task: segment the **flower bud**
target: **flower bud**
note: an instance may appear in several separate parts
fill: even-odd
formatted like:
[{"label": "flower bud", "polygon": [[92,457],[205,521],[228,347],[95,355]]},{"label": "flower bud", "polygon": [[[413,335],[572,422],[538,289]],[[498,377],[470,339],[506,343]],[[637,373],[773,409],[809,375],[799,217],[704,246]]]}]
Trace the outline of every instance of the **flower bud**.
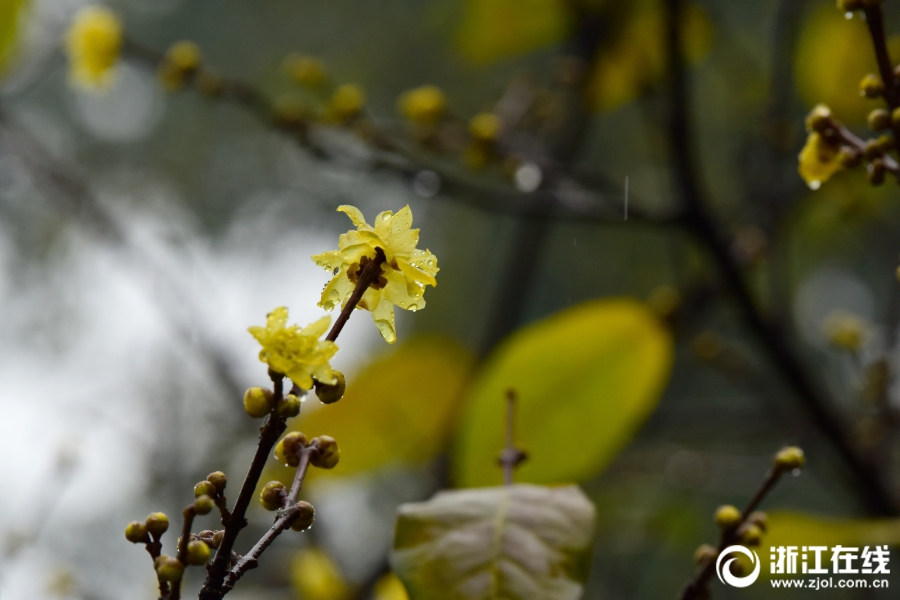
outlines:
[{"label": "flower bud", "polygon": [[226,487],[227,481],[226,475],[222,471],[217,471],[208,475],[207,480],[212,483],[215,487],[217,493],[222,493]]},{"label": "flower bud", "polygon": [[893,109],[891,116],[891,121],[893,126],[900,126],[900,107]]},{"label": "flower bud", "polygon": [[199,566],[207,563],[211,554],[210,548],[204,541],[190,541],[187,546],[187,553],[186,560],[188,565]]},{"label": "flower bud", "polygon": [[126,527],[125,536],[127,540],[135,544],[149,541],[147,530],[145,523],[138,521],[133,521]]},{"label": "flower bud", "polygon": [[219,547],[224,536],[224,530],[218,530],[213,534],[212,541],[212,545],[215,549]]},{"label": "flower bud", "polygon": [[824,104],[818,104],[807,115],[805,123],[808,131],[815,131],[821,133],[832,126],[831,118],[832,114],[830,108]]},{"label": "flower bud", "polygon": [[695,562],[700,565],[713,561],[718,557],[718,550],[714,547],[708,544],[703,544],[695,550],[693,557]]},{"label": "flower bud", "polygon": [[854,168],[860,164],[862,157],[862,153],[855,148],[848,146],[843,146],[840,150],[838,156],[838,160],[844,168]]},{"label": "flower bud", "polygon": [[289,466],[294,467],[299,466],[300,452],[304,447],[309,445],[307,438],[302,432],[291,432],[286,435],[277,444],[275,450],[275,456],[278,461]]},{"label": "flower bud", "polygon": [[884,152],[881,148],[876,140],[871,139],[866,141],[865,151],[864,153],[866,158],[871,161],[882,156]]},{"label": "flower bud", "polygon": [[357,116],[360,114],[365,105],[365,96],[363,91],[360,87],[350,84],[345,84],[338,87],[335,91],[329,103],[329,109],[334,118],[341,122]]},{"label": "flower bud", "polygon": [[884,161],[880,158],[872,159],[867,172],[868,178],[871,184],[876,186],[880,185],[884,182],[885,178],[886,169]]},{"label": "flower bud", "polygon": [[471,136],[475,141],[484,144],[489,144],[494,142],[497,138],[501,129],[502,124],[498,116],[492,113],[487,112],[483,112],[475,115],[469,122],[468,130]]},{"label": "flower bud", "polygon": [[201,495],[195,499],[193,504],[196,514],[201,515],[209,514],[215,506],[214,500],[209,495]]},{"label": "flower bud", "polygon": [[398,103],[398,109],[409,121],[422,125],[434,125],[442,118],[446,109],[446,96],[438,87],[431,85],[426,85],[403,93],[400,97]]},{"label": "flower bud", "polygon": [[169,521],[167,516],[161,512],[150,513],[145,521],[145,524],[147,532],[154,536],[159,537],[166,532],[169,526]]},{"label": "flower bud", "polygon": [[723,505],[718,508],[715,513],[715,521],[720,528],[724,530],[728,530],[737,526],[741,521],[741,512],[735,507],[731,505]]},{"label": "flower bud", "polygon": [[291,54],[285,60],[284,66],[287,73],[295,82],[303,86],[311,88],[317,88],[325,81],[326,75],[326,71],[323,64],[319,59],[309,56],[295,54]]},{"label": "flower bud", "polygon": [[884,92],[884,84],[878,76],[874,74],[867,74],[860,82],[859,86],[861,95],[870,98],[876,98],[882,96]]},{"label": "flower bud", "polygon": [[739,531],[739,539],[742,545],[751,547],[759,545],[762,539],[763,532],[757,525],[748,523],[741,527]]},{"label": "flower bud", "polygon": [[318,448],[318,453],[314,454],[311,460],[311,464],[317,467],[325,469],[332,469],[338,464],[340,457],[340,452],[335,440],[329,436],[320,436],[312,440],[312,444]]},{"label": "flower bud", "polygon": [[870,112],[867,118],[867,123],[870,130],[877,132],[887,129],[891,126],[891,116],[889,112],[881,107]]},{"label": "flower bud", "polygon": [[283,499],[287,493],[284,484],[277,481],[273,481],[266,484],[260,495],[260,502],[266,510],[273,511],[277,510],[283,506]]},{"label": "flower bud", "polygon": [[756,525],[762,532],[766,532],[768,528],[768,516],[766,512],[760,511],[755,511],[749,514],[746,522]]},{"label": "flower bud", "polygon": [[289,394],[285,396],[278,402],[276,410],[278,416],[285,418],[297,417],[301,410],[302,399],[294,394]]},{"label": "flower bud", "polygon": [[287,127],[295,127],[303,124],[307,116],[307,111],[301,98],[295,94],[291,93],[278,95],[274,100],[272,107],[272,113],[275,123]]},{"label": "flower bud", "polygon": [[876,142],[881,150],[885,153],[893,150],[895,146],[895,142],[894,137],[890,134],[883,134],[877,138]]},{"label": "flower bud", "polygon": [[188,41],[179,41],[172,45],[168,50],[166,54],[165,60],[181,73],[186,74],[193,73],[199,67],[201,59],[201,53],[199,47],[195,43]]},{"label": "flower bud", "polygon": [[217,492],[216,487],[213,483],[207,480],[205,480],[198,483],[194,486],[194,492],[195,498],[205,495],[208,496],[215,496]]},{"label": "flower bud", "polygon": [[245,392],[244,401],[244,406],[247,413],[254,418],[261,418],[266,416],[272,408],[274,397],[272,391],[261,387],[252,387]]},{"label": "flower bud", "polygon": [[786,447],[777,453],[774,459],[774,465],[777,470],[790,471],[802,468],[805,464],[805,455],[801,448],[797,447]]},{"label": "flower bud", "polygon": [[291,529],[295,531],[303,531],[309,528],[313,524],[315,513],[313,505],[305,501],[298,501],[296,505],[299,515],[295,521],[291,524]]},{"label": "flower bud", "polygon": [[156,559],[155,564],[156,572],[161,580],[171,582],[180,581],[184,573],[184,565],[174,557],[170,557],[165,555],[161,555]]},{"label": "flower bud", "polygon": [[342,372],[337,370],[332,370],[336,379],[336,383],[332,384],[327,384],[317,381],[315,383],[315,388],[317,396],[322,403],[329,404],[336,402],[343,397],[346,387],[346,381]]}]

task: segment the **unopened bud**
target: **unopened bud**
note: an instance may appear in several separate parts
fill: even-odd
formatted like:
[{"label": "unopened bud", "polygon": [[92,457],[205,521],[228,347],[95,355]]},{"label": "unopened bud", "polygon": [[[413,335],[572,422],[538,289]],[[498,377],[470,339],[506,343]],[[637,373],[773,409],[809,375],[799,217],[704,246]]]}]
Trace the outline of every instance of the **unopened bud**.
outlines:
[{"label": "unopened bud", "polygon": [[741,521],[741,512],[735,507],[731,505],[723,505],[716,510],[714,518],[719,527],[724,530],[728,530],[737,526]]},{"label": "unopened bud", "polygon": [[207,563],[211,554],[210,548],[204,541],[190,541],[187,546],[187,553],[186,560],[188,565],[199,566]]},{"label": "unopened bud", "polygon": [[745,524],[739,532],[739,538],[742,544],[746,546],[758,546],[762,539],[763,532],[756,524]]},{"label": "unopened bud", "polygon": [[477,142],[484,144],[489,144],[495,141],[499,134],[502,124],[498,116],[492,113],[487,112],[483,112],[475,115],[469,122],[469,132],[472,138]]},{"label": "unopened bud", "polygon": [[217,492],[221,493],[225,490],[227,482],[226,475],[220,471],[216,471],[208,475],[207,480],[214,485]]},{"label": "unopened bud", "polygon": [[260,387],[252,387],[245,392],[244,401],[244,406],[247,413],[254,418],[260,418],[264,417],[271,411],[274,400],[273,391]]},{"label": "unopened bud", "polygon": [[202,495],[195,499],[193,504],[196,514],[201,515],[209,514],[215,506],[214,500],[209,495]]},{"label": "unopened bud", "polygon": [[167,516],[161,512],[150,513],[145,521],[145,524],[147,532],[154,536],[158,537],[165,533],[169,526],[169,521]]},{"label": "unopened bud", "polygon": [[768,529],[768,516],[766,512],[760,511],[755,511],[748,514],[747,522],[755,525],[761,529],[765,533]]},{"label": "unopened bud", "polygon": [[174,557],[170,557],[165,555],[160,555],[155,562],[156,572],[161,580],[171,582],[180,581],[184,573],[184,565]]},{"label": "unopened bud", "polygon": [[824,104],[818,104],[807,115],[805,123],[808,131],[815,131],[820,133],[831,127],[832,123],[831,117],[832,115],[830,108]]},{"label": "unopened bud", "polygon": [[859,86],[861,95],[870,98],[876,98],[882,96],[884,92],[884,84],[878,76],[874,74],[867,74],[860,82]]},{"label": "unopened bud", "polygon": [[718,550],[714,547],[708,544],[701,544],[695,551],[693,556],[694,560],[698,565],[702,565],[716,559],[718,555]]},{"label": "unopened bud", "polygon": [[296,505],[299,515],[295,521],[291,524],[291,529],[295,531],[303,531],[309,528],[313,524],[315,513],[313,505],[305,501],[298,501]]},{"label": "unopened bud", "polygon": [[862,153],[855,148],[844,146],[840,150],[838,156],[838,160],[844,168],[854,168],[860,164],[862,157]]},{"label": "unopened bud", "polygon": [[149,541],[147,530],[145,523],[138,521],[133,521],[126,527],[125,534],[126,539],[134,544]]},{"label": "unopened bud", "polygon": [[780,470],[789,471],[802,468],[805,464],[805,455],[801,448],[792,446],[793,447],[786,447],[779,451],[774,458],[774,464],[775,468]]},{"label": "unopened bud", "polygon": [[317,467],[327,469],[332,469],[338,464],[340,457],[340,452],[335,440],[329,436],[320,436],[312,440],[312,444],[318,448],[318,453],[313,455],[310,463]]},{"label": "unopened bud", "polygon": [[213,534],[212,541],[212,545],[215,549],[219,547],[224,536],[224,530],[218,530]]},{"label": "unopened bud", "polygon": [[300,455],[300,451],[310,443],[302,432],[291,432],[279,441],[275,449],[275,456],[278,461],[289,466],[294,467],[299,466]]},{"label": "unopened bud", "polygon": [[876,158],[870,162],[867,173],[868,178],[871,184],[876,186],[880,185],[884,182],[885,178],[886,169],[884,161],[880,158]]},{"label": "unopened bud", "polygon": [[287,492],[283,483],[276,481],[271,481],[263,489],[260,495],[260,502],[266,510],[273,511],[277,510],[283,506],[283,499]]},{"label": "unopened bud", "polygon": [[278,416],[285,418],[295,417],[300,414],[301,409],[302,399],[294,394],[288,394],[279,401],[276,410]]},{"label": "unopened bud", "polygon": [[194,486],[194,492],[195,498],[205,495],[208,496],[215,496],[217,492],[216,487],[213,483],[207,480],[205,480],[198,483]]},{"label": "unopened bud", "polygon": [[870,112],[867,119],[867,124],[871,131],[878,132],[886,129],[891,126],[891,116],[889,112],[881,107]]},{"label": "unopened bud", "polygon": [[345,392],[346,386],[345,378],[342,372],[337,370],[332,370],[336,380],[335,384],[328,384],[317,381],[315,383],[316,394],[320,401],[325,404],[330,404],[336,402],[342,398]]}]

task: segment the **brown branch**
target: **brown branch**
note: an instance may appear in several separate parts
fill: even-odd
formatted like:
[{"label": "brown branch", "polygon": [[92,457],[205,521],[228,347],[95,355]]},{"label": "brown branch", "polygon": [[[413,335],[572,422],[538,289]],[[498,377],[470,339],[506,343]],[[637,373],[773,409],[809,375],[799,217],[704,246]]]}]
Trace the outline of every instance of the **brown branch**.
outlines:
[{"label": "brown branch", "polygon": [[[247,524],[246,513],[267,460],[273,448],[286,428],[286,419],[277,416],[274,411],[268,415],[260,433],[259,442],[256,452],[244,481],[228,522],[223,521],[224,531],[223,537],[212,562],[208,567],[208,575],[199,596],[200,600],[219,600],[224,594],[222,587],[232,559],[232,551],[238,535]],[[272,373],[274,388],[274,406],[283,397],[283,375]]]},{"label": "brown branch", "polygon": [[499,458],[499,462],[503,468],[504,480],[504,485],[511,486],[514,482],[514,472],[518,465],[522,463],[527,457],[526,453],[515,446],[514,426],[515,422],[515,415],[516,393],[514,389],[509,389],[506,394],[507,402],[506,425],[506,439],[505,446]]},{"label": "brown branch", "polygon": [[[760,487],[748,503],[742,512],[740,521],[735,525],[721,532],[718,548],[719,553],[726,548],[738,542],[740,529],[747,523],[748,519],[776,484],[786,470],[773,466]],[[705,561],[685,588],[680,596],[680,600],[699,600],[709,596],[704,593],[710,579],[715,571],[716,559],[711,559]]]},{"label": "brown branch", "polygon": [[668,135],[678,193],[685,210],[685,227],[708,251],[716,265],[726,287],[736,301],[745,322],[779,373],[791,387],[810,419],[837,450],[847,467],[848,475],[854,479],[862,502],[870,512],[885,515],[898,514],[897,504],[884,476],[869,456],[862,454],[853,442],[849,431],[813,382],[779,330],[763,316],[726,242],[721,237],[702,191],[693,157],[694,147],[689,112],[686,68],[682,52],[681,28],[684,0],[666,0],[666,40],[671,91]]},{"label": "brown branch", "polygon": [[290,491],[284,499],[284,507],[279,510],[275,523],[247,554],[239,558],[226,577],[223,588],[225,592],[231,590],[239,579],[248,571],[256,568],[260,556],[274,541],[279,535],[292,526],[299,516],[300,512],[297,506],[297,499],[308,469],[313,454],[319,452],[315,446],[308,446],[301,450],[300,459]]},{"label": "brown branch", "polygon": [[[162,548],[161,536],[152,536],[152,540],[145,543],[145,548],[154,563],[161,554]],[[160,578],[158,578],[159,591],[161,600],[167,597],[169,593],[169,587],[168,582]]]},{"label": "brown branch", "polygon": [[376,248],[376,255],[374,259],[368,262],[358,275],[358,279],[355,289],[343,307],[341,312],[326,337],[327,341],[335,341],[354,310],[371,284],[375,282],[382,275],[381,265],[385,262],[386,258],[384,251],[380,248]]},{"label": "brown branch", "polygon": [[[182,534],[178,544],[176,559],[187,567],[187,555],[193,521],[196,515],[196,511],[193,504],[183,510],[183,523]],[[172,582],[171,591],[168,600],[179,600],[181,589],[181,578],[177,581]]]}]

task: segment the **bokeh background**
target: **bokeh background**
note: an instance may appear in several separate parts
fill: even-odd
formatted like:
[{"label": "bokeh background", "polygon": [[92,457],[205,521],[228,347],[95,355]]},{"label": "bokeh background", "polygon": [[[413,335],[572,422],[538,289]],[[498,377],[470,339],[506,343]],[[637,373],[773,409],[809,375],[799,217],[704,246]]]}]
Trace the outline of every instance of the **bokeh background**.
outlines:
[{"label": "bokeh background", "polygon": [[[123,539],[124,524],[155,509],[179,515],[194,482],[221,468],[236,486],[252,456],[258,427],[241,409],[242,391],[266,380],[256,343],[246,331],[276,306],[289,306],[293,322],[308,323],[323,314],[316,304],[327,277],[308,257],[331,248],[349,224],[337,205],[356,204],[367,217],[410,204],[425,247],[439,256],[441,271],[424,312],[399,314],[397,347],[383,343],[367,314],[356,313],[341,336],[337,363],[351,382],[374,361],[419,356],[404,343],[457,360],[439,422],[417,435],[428,450],[403,445],[417,425],[399,420],[378,420],[378,433],[398,442],[396,457],[384,452],[350,473],[310,481],[308,496],[318,508],[313,532],[283,536],[230,598],[366,599],[383,571],[397,505],[454,485],[453,466],[471,393],[497,345],[516,329],[594,299],[628,297],[645,304],[674,342],[672,356],[656,366],[629,365],[623,380],[661,376],[664,381],[607,459],[578,481],[598,508],[597,541],[585,599],[674,598],[693,572],[692,552],[718,535],[710,515],[720,503],[743,504],[760,484],[773,452],[786,443],[803,445],[810,462],[800,477],[783,480],[764,507],[854,520],[873,516],[871,498],[803,405],[731,296],[708,249],[672,218],[682,202],[669,134],[670,102],[664,2],[583,0],[124,0],[107,3],[122,18],[128,39],[161,53],[176,40],[191,39],[202,48],[203,63],[274,98],[297,92],[282,65],[291,51],[318,56],[334,83],[355,83],[367,92],[367,117],[403,149],[386,160],[355,128],[314,123],[310,135],[324,155],[296,142],[299,137],[237,104],[186,89],[168,94],[147,57],[125,54],[106,93],[81,90],[69,81],[61,39],[82,2],[73,0],[0,1],[15,23],[0,92],[0,488],[0,597],[7,600],[153,598],[156,583],[147,555]],[[859,172],[841,173],[815,193],[795,173],[806,111],[823,101],[860,134],[873,103],[858,97],[857,81],[874,67],[870,40],[858,15],[849,21],[827,0],[702,0],[690,6],[683,26],[695,140],[690,150],[720,235],[766,315],[864,455],[874,454],[891,491],[898,445],[891,424],[897,397],[889,378],[880,404],[869,399],[873,364],[896,365],[898,210],[896,183],[873,189]],[[460,147],[423,145],[396,110],[397,95],[424,83],[441,87],[454,119],[464,121],[520,88],[535,102],[503,159],[476,170]],[[831,347],[823,323],[836,310],[850,311],[863,321],[863,343],[854,353]],[[761,585],[734,591],[715,584],[716,598],[822,597],[887,598],[870,592],[791,593]],[[422,381],[397,377],[376,399],[389,405]],[[270,514],[253,505],[244,544],[268,527]],[[543,400],[548,420],[571,395],[564,382]],[[888,30],[900,32],[900,9],[887,2]],[[592,400],[615,413],[620,399],[613,395]],[[189,575],[186,597],[200,586],[199,569]],[[565,440],[570,453],[596,440]],[[312,396],[303,411],[322,410]]]}]

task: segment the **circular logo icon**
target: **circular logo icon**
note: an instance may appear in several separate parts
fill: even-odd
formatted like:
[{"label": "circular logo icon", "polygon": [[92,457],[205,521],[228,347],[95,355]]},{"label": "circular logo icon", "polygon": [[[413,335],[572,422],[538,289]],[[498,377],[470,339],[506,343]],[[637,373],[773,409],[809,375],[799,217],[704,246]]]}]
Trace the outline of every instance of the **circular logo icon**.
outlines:
[{"label": "circular logo icon", "polygon": [[[740,545],[733,545],[726,548],[720,553],[716,562],[716,572],[721,582],[728,585],[739,588],[747,587],[756,581],[760,573],[760,561],[756,552]],[[748,557],[755,566],[753,571],[748,575],[741,577],[735,576],[731,571],[731,564],[738,559],[734,557],[727,559],[723,565],[723,560],[729,555],[735,553],[743,554]]]}]

